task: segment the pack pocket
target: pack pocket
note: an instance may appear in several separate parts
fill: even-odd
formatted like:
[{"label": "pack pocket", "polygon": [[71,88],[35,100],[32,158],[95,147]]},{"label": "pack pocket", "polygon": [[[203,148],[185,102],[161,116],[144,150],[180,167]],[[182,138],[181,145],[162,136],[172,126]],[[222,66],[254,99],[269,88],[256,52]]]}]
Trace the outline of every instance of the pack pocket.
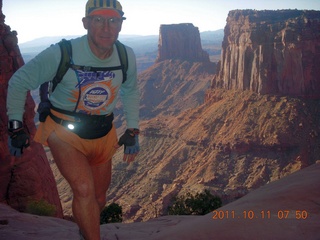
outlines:
[{"label": "pack pocket", "polygon": [[109,115],[85,115],[82,117],[77,117],[77,121],[71,121],[62,119],[54,115],[50,112],[50,117],[57,123],[65,127],[67,130],[76,134],[81,138],[86,139],[95,139],[100,138],[108,134],[112,127],[112,123],[114,118],[113,113]]}]

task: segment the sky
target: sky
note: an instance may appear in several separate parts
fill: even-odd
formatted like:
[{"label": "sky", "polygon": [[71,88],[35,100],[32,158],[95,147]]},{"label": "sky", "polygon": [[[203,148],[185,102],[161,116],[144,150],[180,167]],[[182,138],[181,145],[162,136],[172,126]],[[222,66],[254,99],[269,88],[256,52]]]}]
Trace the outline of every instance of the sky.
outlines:
[{"label": "sky", "polygon": [[[320,10],[320,0],[120,0],[127,20],[124,21],[121,33],[123,35],[158,35],[161,24],[191,23],[196,27],[198,27],[200,32],[208,31],[212,31],[225,28],[226,20],[229,10],[242,9],[270,10],[287,9],[307,9]],[[83,26],[81,20],[85,13],[85,8],[86,0],[56,0],[52,1],[34,0],[3,0],[3,6],[2,11],[5,16],[5,24],[10,26],[12,30],[17,30],[19,43],[22,43],[43,37],[52,36],[66,36],[83,35],[87,33]]]}]

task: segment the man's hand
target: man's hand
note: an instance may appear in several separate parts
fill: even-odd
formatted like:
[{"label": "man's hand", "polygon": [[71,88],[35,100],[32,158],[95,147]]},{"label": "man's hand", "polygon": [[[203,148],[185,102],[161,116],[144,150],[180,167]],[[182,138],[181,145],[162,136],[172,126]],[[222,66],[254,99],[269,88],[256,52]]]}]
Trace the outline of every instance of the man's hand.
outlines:
[{"label": "man's hand", "polygon": [[123,135],[120,138],[118,143],[115,147],[115,148],[119,148],[120,146],[124,145],[124,154],[123,161],[130,163],[134,160],[140,150],[139,141],[139,137],[138,139],[139,134],[139,130],[137,129],[127,129]]},{"label": "man's hand", "polygon": [[30,144],[30,140],[29,136],[25,131],[22,126],[23,126],[21,121],[14,120],[10,120],[12,121],[9,121],[8,132],[9,130],[8,144],[9,150],[11,155],[17,157],[21,156],[23,152],[23,148],[27,148]]}]

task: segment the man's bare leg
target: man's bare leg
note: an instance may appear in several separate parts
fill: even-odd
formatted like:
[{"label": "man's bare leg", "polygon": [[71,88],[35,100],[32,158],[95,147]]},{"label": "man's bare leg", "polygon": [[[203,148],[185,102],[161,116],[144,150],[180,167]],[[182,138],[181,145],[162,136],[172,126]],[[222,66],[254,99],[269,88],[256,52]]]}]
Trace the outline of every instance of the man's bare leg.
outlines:
[{"label": "man's bare leg", "polygon": [[80,229],[86,240],[100,240],[100,215],[99,206],[95,196],[94,180],[91,169],[86,157],[80,152],[72,146],[58,138],[54,131],[52,132],[48,139],[48,143],[55,162],[61,173],[69,183],[73,193],[73,199],[72,208],[75,219]]},{"label": "man's bare leg", "polygon": [[92,172],[94,180],[95,192],[96,198],[98,202],[100,211],[101,212],[105,206],[106,202],[106,193],[109,187],[111,180],[112,160],[111,160],[107,162],[96,166],[92,166]]}]

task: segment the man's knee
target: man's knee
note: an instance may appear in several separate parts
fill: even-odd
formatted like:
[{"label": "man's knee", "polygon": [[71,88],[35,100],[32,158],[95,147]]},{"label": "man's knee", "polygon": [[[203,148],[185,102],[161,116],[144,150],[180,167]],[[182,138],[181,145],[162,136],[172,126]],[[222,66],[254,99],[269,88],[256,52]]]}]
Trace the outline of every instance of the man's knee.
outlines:
[{"label": "man's knee", "polygon": [[86,182],[79,182],[75,184],[73,184],[72,189],[73,193],[75,197],[86,198],[94,196],[94,188],[92,184],[93,183],[88,182],[84,181]]},{"label": "man's knee", "polygon": [[104,194],[105,195],[97,196],[96,195],[96,199],[98,203],[100,210],[101,210],[105,207],[106,203],[106,195]]}]

